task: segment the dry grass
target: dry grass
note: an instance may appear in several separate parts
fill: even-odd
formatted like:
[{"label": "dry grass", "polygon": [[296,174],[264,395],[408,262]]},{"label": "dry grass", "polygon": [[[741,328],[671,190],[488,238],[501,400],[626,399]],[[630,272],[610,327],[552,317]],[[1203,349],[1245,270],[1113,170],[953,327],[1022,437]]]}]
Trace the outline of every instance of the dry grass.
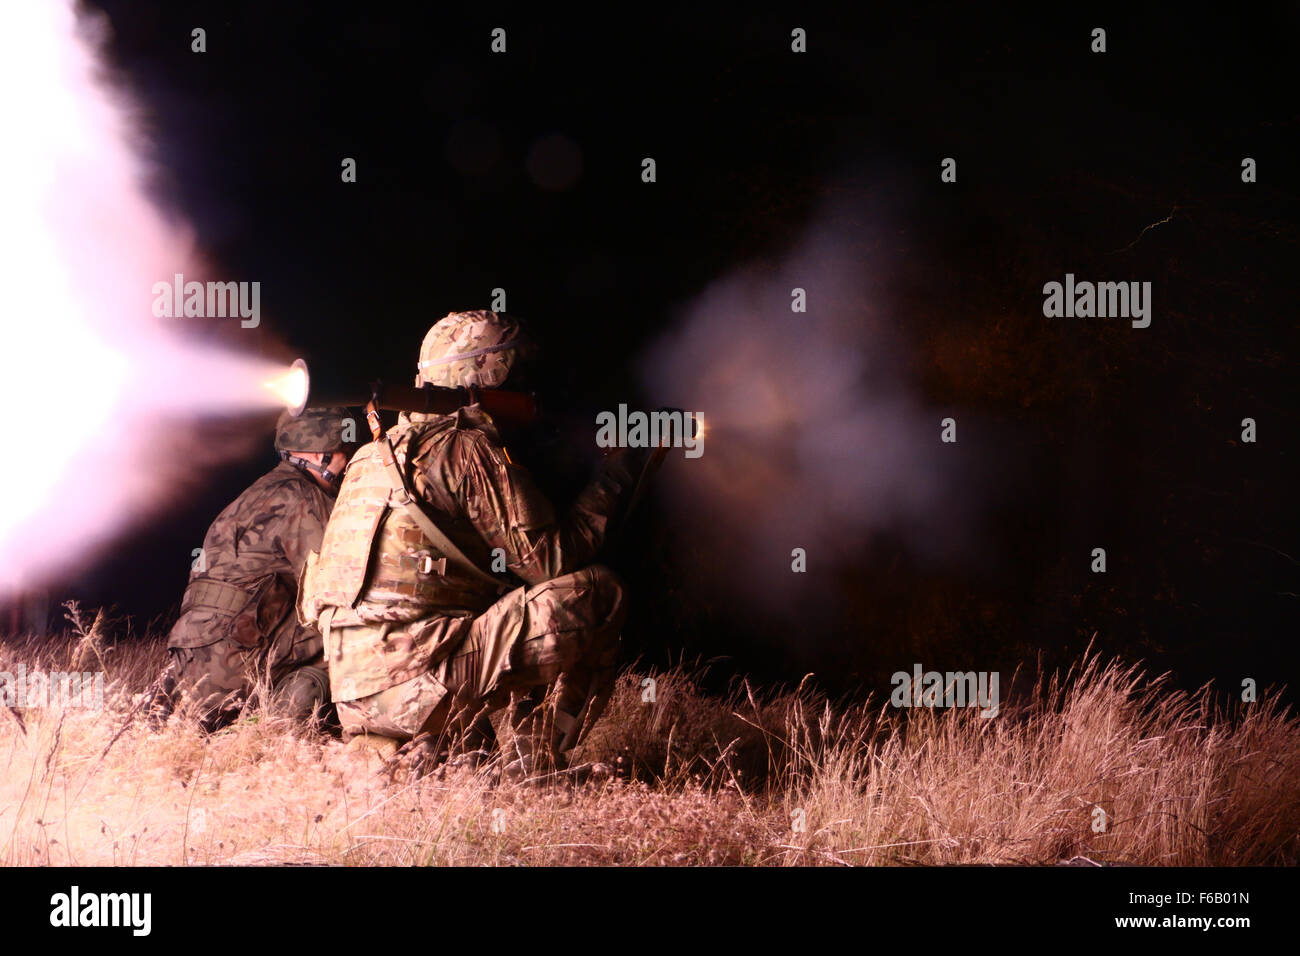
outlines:
[{"label": "dry grass", "polygon": [[[0,644],[0,671],[105,669],[105,709],[0,709],[0,863],[7,865],[306,863],[369,865],[667,864],[782,865],[997,863],[1053,864],[1080,855],[1099,862],[1187,865],[1295,864],[1300,857],[1300,724],[1268,698],[1225,713],[1212,708],[1208,692],[1186,695],[1129,667],[1088,657],[1068,676],[1043,678],[1022,700],[1004,701],[999,716],[985,720],[973,709],[899,711],[866,703],[837,706],[804,687],[758,695],[742,683],[722,698],[701,693],[698,672],[682,666],[665,673],[626,672],[583,757],[618,762],[619,777],[596,786],[492,784],[467,771],[401,784],[378,772],[378,758],[256,712],[208,738],[177,717],[155,732],[138,716],[136,703],[163,661],[162,645],[152,640],[106,645],[95,624],[80,622],[65,640]],[[655,678],[654,701],[646,699],[645,677]],[[1106,814],[1105,830],[1096,833],[1097,806]]]}]

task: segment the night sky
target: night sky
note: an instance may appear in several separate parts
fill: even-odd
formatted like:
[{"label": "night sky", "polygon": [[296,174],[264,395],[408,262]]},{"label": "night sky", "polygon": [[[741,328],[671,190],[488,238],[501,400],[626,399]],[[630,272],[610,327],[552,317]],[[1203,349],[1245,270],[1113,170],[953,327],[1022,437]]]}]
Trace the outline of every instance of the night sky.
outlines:
[{"label": "night sky", "polygon": [[[861,227],[896,266],[893,306],[907,372],[930,406],[958,418],[981,463],[980,556],[921,562],[884,534],[837,554],[818,607],[781,617],[690,587],[683,558],[710,529],[675,525],[652,497],[607,560],[631,582],[633,610],[625,635],[628,659],[725,658],[714,673],[793,681],[812,670],[828,690],[888,689],[887,674],[919,662],[984,669],[1073,661],[1095,633],[1098,647],[1174,671],[1180,685],[1291,682],[1300,578],[1295,521],[1296,111],[1294,107],[1296,8],[1122,14],[1105,10],[1010,17],[985,10],[806,14],[804,4],[770,16],[663,14],[642,5],[602,16],[366,12],[319,2],[96,2],[112,20],[114,65],[140,101],[155,143],[159,200],[195,225],[203,249],[226,275],[262,282],[262,328],[190,328],[245,350],[306,356],[319,379],[409,381],[423,332],[449,310],[485,308],[495,286],[540,333],[552,364],[541,394],[565,428],[619,402],[639,405],[638,357],[715,278],[780,253],[826,204],[888,206],[891,222]],[[115,607],[138,629],[174,618],[194,549],[219,509],[274,462],[268,419],[254,422],[268,431],[265,455],[212,472],[202,493],[116,544],[101,563],[52,591]],[[1081,279],[1152,281],[1154,322],[1044,318],[1042,285],[1072,272]],[[539,442],[534,469],[559,500],[571,494],[592,463]],[[1089,551],[1105,544],[1108,573],[1090,573]],[[940,160],[958,159],[957,183],[940,182]],[[1107,52],[1090,53],[1092,27],[1107,29]],[[357,183],[340,182],[342,158],[357,159]],[[1241,443],[1242,418],[1257,419],[1258,442]],[[1241,159],[1258,161],[1258,183],[1242,183]],[[807,30],[807,54],[791,52],[792,28]],[[206,29],[207,53],[190,52],[192,28]],[[490,32],[507,29],[507,53],[492,54]],[[657,183],[641,182],[641,159],[656,159]]]}]

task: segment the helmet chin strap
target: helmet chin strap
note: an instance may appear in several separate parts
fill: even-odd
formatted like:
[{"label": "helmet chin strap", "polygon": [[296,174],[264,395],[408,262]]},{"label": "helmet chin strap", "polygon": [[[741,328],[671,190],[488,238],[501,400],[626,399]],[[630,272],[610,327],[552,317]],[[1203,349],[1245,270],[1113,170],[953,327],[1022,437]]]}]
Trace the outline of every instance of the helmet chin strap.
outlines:
[{"label": "helmet chin strap", "polygon": [[341,475],[333,472],[325,466],[317,464],[300,457],[296,456],[285,450],[280,450],[279,455],[281,459],[301,469],[318,473],[331,486],[337,487],[340,481]]}]

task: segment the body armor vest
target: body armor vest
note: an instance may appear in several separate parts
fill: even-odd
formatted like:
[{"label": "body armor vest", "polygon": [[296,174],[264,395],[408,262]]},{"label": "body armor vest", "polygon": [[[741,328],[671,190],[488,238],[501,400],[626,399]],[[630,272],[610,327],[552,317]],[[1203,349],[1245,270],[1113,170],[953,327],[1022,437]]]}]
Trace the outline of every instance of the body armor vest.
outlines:
[{"label": "body armor vest", "polygon": [[[301,586],[300,615],[305,622],[315,622],[327,607],[352,610],[359,622],[410,622],[440,611],[450,614],[479,613],[492,603],[498,594],[448,560],[400,507],[381,460],[379,446],[373,442],[361,448],[350,462],[318,554],[309,557]],[[411,447],[424,444],[436,433],[456,426],[454,416],[413,423],[401,423],[388,433],[399,465],[406,476]],[[424,512],[444,530],[449,520],[426,507]]]}]

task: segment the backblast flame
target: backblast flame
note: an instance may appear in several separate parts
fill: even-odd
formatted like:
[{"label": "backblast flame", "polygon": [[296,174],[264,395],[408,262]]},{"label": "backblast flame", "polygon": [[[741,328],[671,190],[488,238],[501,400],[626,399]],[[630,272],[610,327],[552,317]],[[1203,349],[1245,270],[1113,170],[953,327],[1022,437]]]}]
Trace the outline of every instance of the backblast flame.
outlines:
[{"label": "backblast flame", "polygon": [[263,383],[295,416],[300,415],[306,405],[309,392],[309,378],[306,363],[298,358],[288,370]]},{"label": "backblast flame", "polygon": [[87,12],[80,19],[71,0],[5,0],[0,43],[0,283],[5,292],[5,312],[0,330],[0,406],[32,423],[23,452],[0,468],[0,592],[68,577],[132,522],[151,516],[207,476],[207,465],[247,455],[263,441],[269,447],[271,429],[227,429],[218,441],[201,419],[264,412],[298,397],[306,387],[305,369],[290,376],[279,399],[260,387],[282,364],[225,351],[180,337],[204,319],[182,317],[161,319],[153,307],[159,291],[177,275],[198,276],[208,271],[195,254],[191,231],[161,214],[144,192],[150,177],[135,148],[141,139],[126,92],[104,84],[96,50],[107,34],[108,19]]}]

